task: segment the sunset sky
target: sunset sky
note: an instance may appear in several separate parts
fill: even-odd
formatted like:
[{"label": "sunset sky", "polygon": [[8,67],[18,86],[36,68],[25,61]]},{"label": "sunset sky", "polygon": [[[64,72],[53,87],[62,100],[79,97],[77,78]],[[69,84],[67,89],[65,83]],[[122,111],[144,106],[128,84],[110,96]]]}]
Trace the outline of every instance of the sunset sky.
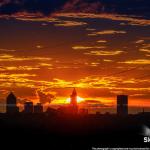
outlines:
[{"label": "sunset sky", "polygon": [[[125,94],[129,95],[129,106],[146,107],[150,107],[150,26],[150,22],[149,18],[144,16],[103,12],[101,13],[95,13],[91,11],[87,12],[63,11],[57,11],[49,15],[45,15],[41,12],[29,12],[25,10],[9,14],[2,13],[0,16],[0,102],[1,104],[5,103],[5,97],[8,95],[9,91],[13,91],[19,99],[19,103],[26,101],[24,99],[31,100],[35,103],[39,101],[43,103],[49,102],[51,98],[55,97],[52,104],[61,104],[66,103],[67,99],[70,95],[73,87],[76,87],[79,96],[88,101],[84,104],[90,103],[94,107],[96,103],[98,107],[114,107],[116,103],[116,95],[121,94]],[[63,7],[71,8],[69,4]],[[0,10],[2,3],[0,0]]]}]

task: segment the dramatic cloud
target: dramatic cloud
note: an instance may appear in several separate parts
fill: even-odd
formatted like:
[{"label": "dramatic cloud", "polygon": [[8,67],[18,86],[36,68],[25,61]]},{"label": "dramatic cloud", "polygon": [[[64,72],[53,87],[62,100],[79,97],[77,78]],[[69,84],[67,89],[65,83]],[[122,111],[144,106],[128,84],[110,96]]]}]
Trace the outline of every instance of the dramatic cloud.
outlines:
[{"label": "dramatic cloud", "polygon": [[124,14],[125,14],[126,11],[126,14],[142,15],[149,16],[149,8],[150,2],[146,0],[127,0],[117,1],[97,0],[91,0],[93,1],[85,0],[43,0],[45,1],[39,0],[13,0],[1,0],[0,3],[0,13],[7,14],[11,14],[16,12],[25,11],[23,10],[30,12],[40,12],[47,15],[48,14],[53,13],[58,11],[61,12],[84,12],[89,13],[87,12],[94,13],[109,12]]},{"label": "dramatic cloud", "polygon": [[43,103],[41,104],[46,103],[51,103],[55,98],[55,94],[52,92],[46,92],[41,90],[37,90],[37,94],[39,98],[40,103]]},{"label": "dramatic cloud", "polygon": [[[49,16],[46,16],[40,13],[33,13],[23,12],[19,12],[11,15],[4,15],[0,17],[5,18],[14,18],[18,20],[30,22],[41,22],[41,25],[46,26],[47,24],[45,23],[52,23],[56,26],[70,27],[79,26],[83,26],[87,25],[87,23],[82,21],[81,23],[81,21],[65,20],[61,18]],[[39,45],[37,45],[37,48],[43,48],[43,46]]]},{"label": "dramatic cloud", "polygon": [[14,87],[27,87],[29,88],[34,87],[34,81],[28,78],[33,78],[37,76],[36,74],[32,74],[22,73],[18,74],[20,73],[17,74],[13,73],[12,74],[8,73],[1,73],[0,76],[0,83],[1,81],[0,87],[6,88],[7,87],[9,88],[13,86]]},{"label": "dramatic cloud", "polygon": [[119,25],[125,25],[140,26],[149,26],[150,24],[150,20],[148,19],[142,18],[137,16],[133,16],[123,15],[111,13],[107,14],[109,13],[102,13],[98,14],[88,13],[76,13],[78,14],[72,13],[57,13],[59,14],[55,14],[54,16],[59,17],[76,18],[80,18],[85,19],[85,18],[96,19],[107,19],[109,20],[123,22]]},{"label": "dramatic cloud", "polygon": [[[146,0],[123,0],[119,1],[105,0],[34,0],[8,0],[4,1],[0,0],[0,17],[1,23],[0,34],[1,32],[0,41],[1,45],[0,50],[0,90],[8,91],[11,89],[21,98],[27,98],[36,102],[40,99],[42,103],[52,102],[53,96],[57,96],[56,103],[62,103],[66,101],[66,96],[70,95],[72,87],[76,87],[79,95],[83,98],[93,100],[98,100],[102,102],[105,98],[105,105],[110,99],[114,101],[114,97],[118,94],[124,93],[130,95],[132,104],[135,99],[140,99],[140,102],[146,104],[146,99],[148,102],[150,93],[149,84],[150,80],[148,74],[150,69],[148,65],[150,56],[149,31],[150,22],[148,13],[146,11],[150,3]],[[1,92],[1,97],[6,97],[6,93]],[[35,91],[39,91],[38,99],[35,94]],[[126,1],[127,7],[123,6]],[[144,5],[141,10],[137,9]],[[132,4],[129,8],[128,3]],[[56,94],[50,91],[56,92]]]},{"label": "dramatic cloud", "polygon": [[0,13],[10,14],[21,11],[26,10],[24,11],[33,12],[40,12],[47,15],[48,14],[49,14],[55,11],[61,7],[62,6],[63,6],[66,1],[67,0],[56,0],[58,1],[52,0],[43,0],[45,1],[39,0],[19,0],[21,1],[15,0],[4,0],[0,2],[1,10],[0,8]]},{"label": "dramatic cloud", "polygon": [[64,6],[63,5],[62,12],[94,12],[92,13],[100,12],[101,9],[101,12],[104,8],[104,6],[97,0],[92,1],[94,2],[90,2],[86,0],[72,0],[68,1]]}]

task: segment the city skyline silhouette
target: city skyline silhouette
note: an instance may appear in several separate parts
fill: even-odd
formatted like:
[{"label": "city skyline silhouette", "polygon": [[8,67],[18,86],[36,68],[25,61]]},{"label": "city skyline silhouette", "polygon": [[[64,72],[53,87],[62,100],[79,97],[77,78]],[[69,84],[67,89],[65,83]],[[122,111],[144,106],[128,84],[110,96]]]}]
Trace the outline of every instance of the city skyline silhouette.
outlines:
[{"label": "city skyline silhouette", "polygon": [[25,149],[58,150],[123,150],[149,150],[150,138],[150,34],[150,0],[0,0],[0,145],[0,149],[19,150]]},{"label": "city skyline silhouette", "polygon": [[[46,147],[42,144],[46,142],[49,143],[49,138],[51,141],[51,148],[59,149],[63,147],[69,150],[74,150],[78,147],[86,150],[92,147],[97,147],[100,143],[102,147],[107,147],[108,145],[111,147],[117,147],[116,142],[121,147],[128,147],[132,145],[134,147],[147,147],[149,144],[149,138],[148,134],[150,122],[150,112],[145,112],[145,110],[139,113],[135,114],[128,114],[128,95],[118,95],[116,98],[117,104],[116,108],[117,114],[106,113],[102,114],[99,111],[94,114],[90,114],[86,108],[79,109],[77,101],[77,92],[75,88],[73,88],[70,98],[71,99],[70,104],[66,106],[62,106],[57,109],[53,109],[53,108],[49,106],[46,111],[43,111],[43,107],[42,104],[38,103],[35,105],[31,102],[28,101],[24,103],[24,110],[20,112],[17,106],[17,98],[11,91],[7,97],[6,113],[0,113],[0,121],[1,119],[0,127],[2,130],[2,136],[16,135],[17,137],[27,138],[28,143],[32,143],[33,139],[40,142],[40,146]],[[21,144],[23,142],[18,139]],[[143,137],[144,139],[145,142],[143,142]],[[69,142],[69,147],[67,146]]]},{"label": "city skyline silhouette", "polygon": [[[133,113],[129,112],[129,104],[128,95],[117,95],[116,98],[116,106],[112,108],[114,109],[113,113],[108,110],[109,111],[104,112],[102,111],[102,107],[104,107],[108,108],[112,106],[102,106],[102,103],[100,106],[98,103],[94,103],[93,109],[94,108],[99,108],[92,112],[92,113],[89,111],[92,106],[88,107],[87,108],[88,103],[85,102],[87,101],[83,99],[78,96],[76,88],[73,88],[72,93],[70,96],[71,97],[67,99],[67,103],[64,105],[59,105],[56,107],[52,106],[50,102],[47,104],[46,103],[46,107],[44,103],[37,102],[39,103],[33,103],[32,100],[25,100],[23,104],[22,105],[23,109],[20,108],[20,106],[18,106],[18,102],[17,98],[14,94],[13,92],[10,92],[7,97],[6,100],[6,109],[5,113],[13,114],[21,112],[26,113],[42,113],[47,112],[48,109],[53,109],[56,111],[61,111],[64,113],[82,114],[86,113],[87,115],[90,114],[112,114],[123,115],[125,116]],[[140,109],[141,110],[136,113],[133,114],[135,114],[147,112],[150,112],[143,107],[139,107]],[[86,103],[83,105],[82,107],[82,103]],[[44,106],[45,107],[47,108],[45,110]]]}]

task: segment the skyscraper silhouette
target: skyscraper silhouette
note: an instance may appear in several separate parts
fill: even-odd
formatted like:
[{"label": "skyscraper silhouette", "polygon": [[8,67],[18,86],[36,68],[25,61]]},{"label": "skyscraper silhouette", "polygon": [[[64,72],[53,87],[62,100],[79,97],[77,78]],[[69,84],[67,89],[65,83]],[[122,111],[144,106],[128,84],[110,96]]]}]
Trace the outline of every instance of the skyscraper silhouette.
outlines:
[{"label": "skyscraper silhouette", "polygon": [[11,92],[10,93],[7,97],[6,102],[6,112],[8,113],[12,113],[10,114],[15,113],[19,112],[19,108],[17,106],[17,99],[15,95]]},{"label": "skyscraper silhouette", "polygon": [[24,112],[27,113],[33,113],[33,102],[25,102],[24,107]]},{"label": "skyscraper silhouette", "polygon": [[120,115],[128,115],[128,96],[126,95],[118,95],[117,98],[117,114]]},{"label": "skyscraper silhouette", "polygon": [[74,87],[72,94],[70,96],[70,100],[71,110],[73,114],[77,114],[78,112],[77,98],[77,93],[75,88]]},{"label": "skyscraper silhouette", "polygon": [[37,103],[34,107],[34,113],[43,113],[43,105],[41,103]]},{"label": "skyscraper silhouette", "polygon": [[74,87],[72,94],[70,96],[70,100],[71,98],[70,103],[71,105],[75,105],[76,107],[77,103],[77,93],[75,88]]}]

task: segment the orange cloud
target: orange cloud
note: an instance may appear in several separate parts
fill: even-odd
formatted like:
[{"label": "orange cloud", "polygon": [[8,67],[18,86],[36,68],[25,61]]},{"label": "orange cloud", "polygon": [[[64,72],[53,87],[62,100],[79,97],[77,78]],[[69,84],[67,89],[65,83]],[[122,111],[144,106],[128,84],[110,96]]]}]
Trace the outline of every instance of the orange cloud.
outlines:
[{"label": "orange cloud", "polygon": [[149,26],[150,24],[150,20],[136,17],[135,16],[133,17],[125,15],[113,14],[103,13],[99,14],[89,13],[59,13],[55,14],[56,17],[60,17],[75,18],[87,18],[106,19],[117,21],[123,21],[127,23],[127,25],[145,26]]},{"label": "orange cloud", "polygon": [[106,43],[108,41],[104,40],[98,40],[97,43]]},{"label": "orange cloud", "polygon": [[139,44],[140,44],[144,43],[144,40],[138,40],[134,43]]},{"label": "orange cloud", "polygon": [[118,34],[125,34],[127,32],[125,31],[110,30],[102,30],[104,31],[93,32],[89,34],[88,35],[88,36],[92,36],[105,35]]},{"label": "orange cloud", "polygon": [[116,50],[118,51],[92,51],[83,53],[86,55],[90,55],[101,56],[111,56],[118,55],[124,53],[124,51]]},{"label": "orange cloud", "polygon": [[6,49],[0,48],[0,51],[5,52],[15,52],[17,50],[11,49]]},{"label": "orange cloud", "polygon": [[101,49],[106,47],[104,46],[73,46],[72,48],[75,50],[81,50],[94,49]]},{"label": "orange cloud", "polygon": [[138,59],[134,60],[128,60],[123,62],[119,62],[119,63],[132,64],[142,64],[140,65],[146,64],[150,64],[150,60],[148,59]]},{"label": "orange cloud", "polygon": [[105,62],[113,62],[113,60],[107,59],[102,60]]},{"label": "orange cloud", "polygon": [[17,66],[19,67],[13,66],[6,66],[8,67],[4,66],[0,66],[0,71],[15,71],[20,70],[21,71],[25,70],[28,71],[33,70],[37,70],[41,68],[34,66]]},{"label": "orange cloud", "polygon": [[8,54],[0,54],[0,60],[1,62],[8,61],[6,62],[13,61],[29,61],[33,60],[46,61],[51,60],[51,58],[45,57],[34,56],[22,57],[24,56],[20,57]]},{"label": "orange cloud", "polygon": [[55,24],[55,26],[59,26],[68,27],[81,26],[86,25],[88,24],[84,22],[72,21],[60,21],[59,23]]}]

